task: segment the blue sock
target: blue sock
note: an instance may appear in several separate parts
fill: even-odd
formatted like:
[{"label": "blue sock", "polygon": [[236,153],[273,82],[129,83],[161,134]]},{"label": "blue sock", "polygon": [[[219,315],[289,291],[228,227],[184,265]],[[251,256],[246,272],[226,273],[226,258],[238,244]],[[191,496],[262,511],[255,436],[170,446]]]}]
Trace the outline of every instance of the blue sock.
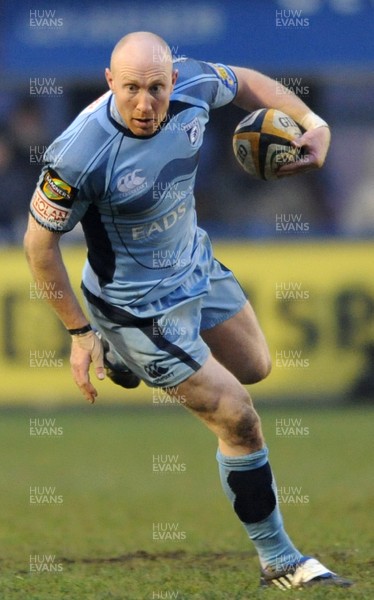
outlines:
[{"label": "blue sock", "polygon": [[278,570],[283,570],[290,564],[298,562],[303,556],[295,547],[284,530],[282,517],[278,506],[276,485],[268,461],[268,451],[266,446],[260,450],[247,455],[236,457],[230,457],[223,455],[218,449],[217,456],[222,486],[236,513],[243,524],[258,553],[262,568],[269,567]]}]

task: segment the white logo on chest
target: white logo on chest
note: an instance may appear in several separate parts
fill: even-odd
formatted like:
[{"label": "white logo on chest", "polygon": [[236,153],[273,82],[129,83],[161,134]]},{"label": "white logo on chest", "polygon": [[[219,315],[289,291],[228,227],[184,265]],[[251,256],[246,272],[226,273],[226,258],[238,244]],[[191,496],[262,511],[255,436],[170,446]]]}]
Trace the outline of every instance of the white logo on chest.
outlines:
[{"label": "white logo on chest", "polygon": [[144,184],[146,177],[139,176],[142,170],[140,169],[136,169],[120,177],[117,182],[117,190],[123,193],[127,193],[132,191]]}]

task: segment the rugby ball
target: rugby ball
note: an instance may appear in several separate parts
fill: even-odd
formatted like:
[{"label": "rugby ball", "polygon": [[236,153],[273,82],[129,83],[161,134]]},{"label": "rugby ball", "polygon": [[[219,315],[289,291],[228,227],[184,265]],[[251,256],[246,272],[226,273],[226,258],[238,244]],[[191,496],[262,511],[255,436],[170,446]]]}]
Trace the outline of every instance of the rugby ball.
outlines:
[{"label": "rugby ball", "polygon": [[236,159],[245,171],[257,179],[269,180],[276,179],[278,169],[281,165],[300,160],[302,155],[301,150],[292,146],[290,142],[303,134],[303,130],[291,117],[279,110],[272,108],[268,109],[264,108],[255,111],[242,119],[235,129],[233,137],[233,148]]}]

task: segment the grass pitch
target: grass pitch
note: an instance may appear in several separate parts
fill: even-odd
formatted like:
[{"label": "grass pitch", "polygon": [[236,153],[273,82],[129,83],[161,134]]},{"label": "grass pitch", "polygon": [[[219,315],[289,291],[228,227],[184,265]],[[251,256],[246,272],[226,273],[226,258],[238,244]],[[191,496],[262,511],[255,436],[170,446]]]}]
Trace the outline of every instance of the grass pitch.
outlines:
[{"label": "grass pitch", "polygon": [[[103,403],[77,410],[2,410],[0,424],[1,480],[1,559],[0,600],[110,600],[176,599],[181,600],[250,600],[283,597],[281,590],[258,590],[258,562],[250,542],[221,490],[215,458],[216,445],[214,436],[180,406],[107,409]],[[368,600],[374,597],[374,577],[371,571],[373,539],[371,519],[374,507],[370,503],[373,491],[371,451],[372,432],[370,422],[373,411],[370,407],[330,409],[260,408],[260,412],[282,501],[282,508],[288,532],[302,551],[317,557],[329,567],[357,583],[349,590],[319,588],[292,592],[292,597],[315,600],[348,598]]]}]

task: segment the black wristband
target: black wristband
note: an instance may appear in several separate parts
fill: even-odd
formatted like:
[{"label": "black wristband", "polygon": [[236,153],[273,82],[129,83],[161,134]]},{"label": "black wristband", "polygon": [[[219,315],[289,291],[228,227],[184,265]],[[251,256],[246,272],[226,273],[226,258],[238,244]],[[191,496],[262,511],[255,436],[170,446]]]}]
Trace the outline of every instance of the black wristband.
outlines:
[{"label": "black wristband", "polygon": [[72,335],[82,335],[92,330],[92,328],[90,324],[87,324],[87,325],[81,328],[73,329],[68,329],[67,331]]}]

